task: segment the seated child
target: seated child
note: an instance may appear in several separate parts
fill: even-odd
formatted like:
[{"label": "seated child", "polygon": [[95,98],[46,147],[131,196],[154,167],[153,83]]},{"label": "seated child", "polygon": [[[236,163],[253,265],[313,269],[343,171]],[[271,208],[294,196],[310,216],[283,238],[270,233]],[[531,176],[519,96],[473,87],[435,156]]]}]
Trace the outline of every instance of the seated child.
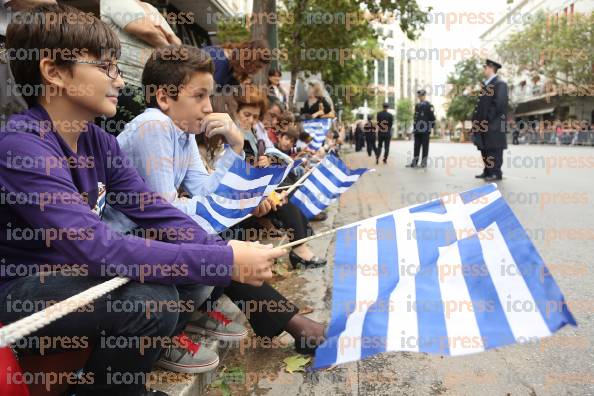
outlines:
[{"label": "seated child", "polygon": [[[143,85],[147,94],[148,109],[131,121],[117,139],[121,146],[146,182],[176,207],[198,221],[195,211],[197,200],[215,190],[220,180],[237,158],[245,159],[243,135],[227,114],[213,113],[210,97],[213,84],[211,59],[202,50],[188,46],[169,46],[156,49],[146,64],[143,73]],[[300,342],[304,337],[323,336],[324,326],[298,314],[296,307],[265,282],[261,287],[248,286],[232,281],[229,286],[219,289],[213,300],[224,291],[238,306],[246,309],[254,306],[263,307],[256,312],[246,312],[247,316],[257,336],[274,337],[286,330]],[[231,321],[220,312],[209,309],[207,313],[196,312],[187,327],[188,331],[211,335],[226,341],[237,341],[247,334],[245,328]],[[224,138],[229,145],[216,162],[214,171],[210,174],[203,164],[195,138],[196,134],[203,134],[208,139]],[[289,308],[283,311],[268,308],[268,301],[275,301],[274,307],[282,306]],[[169,61],[171,55],[186,54],[185,60]],[[177,96],[170,96],[167,88],[179,87]],[[188,197],[180,198],[176,194],[181,188]]]},{"label": "seated child", "polygon": [[[15,82],[37,94],[25,97],[30,109],[12,116],[0,132],[0,183],[5,199],[14,199],[14,205],[0,205],[0,243],[5,271],[0,275],[0,301],[34,301],[32,310],[12,309],[10,304],[0,304],[0,322],[8,325],[56,301],[61,301],[116,276],[128,277],[132,281],[94,300],[90,309],[76,311],[40,328],[31,337],[86,337],[93,349],[81,375],[94,378],[77,384],[76,395],[163,395],[163,392],[150,392],[144,387],[147,377],[164,348],[162,364],[192,372],[204,371],[195,358],[206,351],[179,334],[193,313],[185,308],[202,304],[214,285],[225,286],[233,280],[256,286],[271,278],[273,260],[285,254],[283,250],[249,245],[238,241],[225,241],[209,235],[190,218],[154,193],[133,168],[121,166],[128,161],[114,138],[92,123],[95,117],[115,115],[118,93],[124,86],[117,64],[120,43],[115,33],[99,20],[72,7],[60,4],[39,7],[25,13],[22,19],[8,26],[6,45],[9,49],[24,49],[35,56],[10,60]],[[157,239],[153,241],[117,233],[100,219],[106,201]],[[31,230],[32,240],[11,237],[16,229]],[[135,341],[141,338],[152,340],[146,348],[139,348]],[[123,383],[122,376],[134,377],[133,383]],[[211,360],[206,368],[215,367],[219,360]],[[115,308],[129,305],[132,309]]]}]

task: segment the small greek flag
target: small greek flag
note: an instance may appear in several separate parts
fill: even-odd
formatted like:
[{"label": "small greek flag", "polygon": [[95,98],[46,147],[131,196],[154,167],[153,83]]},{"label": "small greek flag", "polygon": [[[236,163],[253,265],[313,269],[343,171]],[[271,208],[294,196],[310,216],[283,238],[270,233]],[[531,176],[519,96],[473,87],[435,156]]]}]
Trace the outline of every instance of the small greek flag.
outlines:
[{"label": "small greek flag", "polygon": [[321,148],[332,123],[332,119],[325,118],[327,119],[317,119],[307,120],[303,121],[303,125],[304,131],[308,133],[312,137],[312,141],[309,143],[308,148],[315,151],[319,150]]},{"label": "small greek flag", "polygon": [[351,170],[335,155],[329,154],[305,180],[303,184],[298,188],[290,198],[290,202],[298,206],[302,212],[307,218],[311,218],[318,214],[336,200],[344,192],[357,181],[360,176],[369,170],[365,168]]},{"label": "small greek flag", "polygon": [[208,232],[212,234],[219,233],[245,219],[259,204],[267,196],[284,180],[290,170],[289,166],[272,165],[266,168],[260,168],[252,166],[241,158],[236,160],[221,180],[219,185],[213,193],[201,198],[196,205],[196,214],[193,218]]},{"label": "small greek flag", "polygon": [[577,326],[562,294],[530,239],[494,184],[479,188],[361,221],[338,232],[335,253],[332,315],[326,342],[316,349],[315,367],[320,368],[365,358],[381,352],[394,351],[422,352],[443,355],[464,355],[547,337],[568,324]]}]

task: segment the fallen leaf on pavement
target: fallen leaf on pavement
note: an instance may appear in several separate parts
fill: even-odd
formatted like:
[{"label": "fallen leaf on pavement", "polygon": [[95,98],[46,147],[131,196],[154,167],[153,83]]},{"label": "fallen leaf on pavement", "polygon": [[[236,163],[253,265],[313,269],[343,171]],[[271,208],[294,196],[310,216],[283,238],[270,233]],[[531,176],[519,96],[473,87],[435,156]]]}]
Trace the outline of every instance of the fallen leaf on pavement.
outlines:
[{"label": "fallen leaf on pavement", "polygon": [[305,357],[301,355],[294,355],[283,360],[286,365],[285,369],[288,373],[292,373],[300,371],[305,371],[305,366],[311,361],[311,357]]}]

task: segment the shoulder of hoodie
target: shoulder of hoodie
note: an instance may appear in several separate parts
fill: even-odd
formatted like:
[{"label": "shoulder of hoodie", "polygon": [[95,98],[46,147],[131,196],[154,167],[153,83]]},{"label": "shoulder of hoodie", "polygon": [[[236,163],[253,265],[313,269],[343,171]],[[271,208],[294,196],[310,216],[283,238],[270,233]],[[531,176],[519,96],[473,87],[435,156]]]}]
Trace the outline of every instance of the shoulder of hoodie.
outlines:
[{"label": "shoulder of hoodie", "polygon": [[[12,150],[16,152],[31,154],[48,152],[60,155],[64,155],[59,142],[55,133],[52,129],[52,122],[44,111],[37,108],[31,108],[19,113],[11,115],[4,125],[0,129],[0,153],[4,153]],[[106,151],[118,144],[115,138],[93,123],[89,122],[87,131],[81,136],[83,139],[90,140],[91,146],[94,152],[89,154],[99,154],[95,151]]]}]

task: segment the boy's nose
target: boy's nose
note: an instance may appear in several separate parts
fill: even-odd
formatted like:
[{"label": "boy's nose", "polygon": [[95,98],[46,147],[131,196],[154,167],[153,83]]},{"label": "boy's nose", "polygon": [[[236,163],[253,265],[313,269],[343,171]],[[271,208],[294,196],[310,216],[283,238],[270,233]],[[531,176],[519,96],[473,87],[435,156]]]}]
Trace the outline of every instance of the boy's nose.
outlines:
[{"label": "boy's nose", "polygon": [[213,109],[211,100],[209,99],[207,102],[207,103],[203,109],[202,110],[203,113],[208,114],[213,113]]},{"label": "boy's nose", "polygon": [[114,79],[114,83],[113,84],[116,88],[120,89],[124,87],[125,83],[121,75],[118,75],[116,79]]}]

